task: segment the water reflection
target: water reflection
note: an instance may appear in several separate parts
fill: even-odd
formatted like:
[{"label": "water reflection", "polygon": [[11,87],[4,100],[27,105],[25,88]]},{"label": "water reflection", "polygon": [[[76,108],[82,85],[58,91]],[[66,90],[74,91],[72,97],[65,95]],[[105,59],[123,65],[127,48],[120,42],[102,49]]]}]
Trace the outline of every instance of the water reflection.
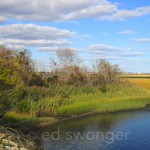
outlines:
[{"label": "water reflection", "polygon": [[138,149],[140,150],[144,148],[149,150],[150,146],[150,116],[150,112],[146,111],[140,112],[132,112],[118,113],[98,114],[71,120],[62,122],[56,125],[51,126],[43,129],[37,132],[38,137],[40,137],[40,145],[48,150],[100,150],[110,150],[117,149],[122,150],[126,149],[131,150]]}]

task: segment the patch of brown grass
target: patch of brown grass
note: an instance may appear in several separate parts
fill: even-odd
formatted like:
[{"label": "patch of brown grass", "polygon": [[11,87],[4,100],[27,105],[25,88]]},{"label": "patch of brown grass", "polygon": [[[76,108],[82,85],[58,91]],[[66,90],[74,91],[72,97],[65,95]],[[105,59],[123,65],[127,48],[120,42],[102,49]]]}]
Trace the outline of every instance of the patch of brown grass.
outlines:
[{"label": "patch of brown grass", "polygon": [[129,78],[129,80],[128,78],[129,82],[133,83],[146,89],[150,90],[150,78]]}]

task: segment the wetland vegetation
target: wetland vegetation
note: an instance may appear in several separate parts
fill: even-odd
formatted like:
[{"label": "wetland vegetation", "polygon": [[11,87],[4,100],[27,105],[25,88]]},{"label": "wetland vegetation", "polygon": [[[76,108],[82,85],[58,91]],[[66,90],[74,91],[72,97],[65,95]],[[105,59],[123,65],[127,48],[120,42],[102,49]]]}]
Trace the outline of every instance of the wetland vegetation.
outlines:
[{"label": "wetland vegetation", "polygon": [[29,51],[13,51],[1,46],[0,49],[0,98],[1,119],[0,124],[11,124],[32,125],[47,121],[52,123],[61,119],[83,114],[91,112],[112,112],[144,108],[150,104],[150,87],[149,85],[150,81],[147,75],[124,75],[118,65],[114,65],[103,59],[95,61],[92,65],[92,69],[84,66],[82,61],[72,49],[59,49],[57,52],[57,59],[50,58],[50,62],[51,72],[45,73],[38,72],[31,59]]}]

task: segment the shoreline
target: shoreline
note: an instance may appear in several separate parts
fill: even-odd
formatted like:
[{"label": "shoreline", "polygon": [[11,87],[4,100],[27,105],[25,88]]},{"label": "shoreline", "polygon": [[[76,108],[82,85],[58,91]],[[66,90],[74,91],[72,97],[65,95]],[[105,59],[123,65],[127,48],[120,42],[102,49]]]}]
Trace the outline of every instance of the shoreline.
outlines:
[{"label": "shoreline", "polygon": [[134,109],[122,110],[118,111],[114,111],[110,112],[112,111],[104,112],[90,112],[77,115],[75,115],[68,117],[60,119],[58,118],[53,118],[57,120],[53,122],[51,122],[45,121],[45,123],[43,122],[39,123],[36,127],[35,125],[35,128],[40,128],[45,127],[52,126],[58,123],[62,123],[60,122],[71,120],[80,118],[84,117],[93,116],[91,115],[105,114],[114,113],[112,114],[119,113],[129,112],[144,111],[150,111],[150,106],[147,107],[146,105],[145,107],[141,108]]},{"label": "shoreline", "polygon": [[[18,129],[22,132],[26,134],[28,134],[31,130],[33,131],[46,127],[50,126],[48,127],[50,127],[56,124],[66,121],[80,118],[85,117],[91,116],[94,115],[103,114],[107,114],[112,113],[110,114],[121,113],[128,112],[145,111],[150,111],[150,104],[148,104],[144,107],[139,108],[127,109],[121,110],[100,112],[101,111],[95,111],[79,114],[77,115],[73,115],[69,117],[44,117],[46,118],[42,117],[40,118],[41,120],[37,123],[33,123],[32,125],[30,124],[25,124],[22,122],[14,123],[5,125],[7,128],[7,126],[10,127],[17,129]],[[43,119],[43,122],[42,120]]]},{"label": "shoreline", "polygon": [[[113,114],[122,113],[128,112],[126,113],[135,112],[146,111],[150,111],[150,104],[149,104],[144,107],[143,108],[131,109],[126,110],[114,111],[110,112],[112,111],[104,112],[91,112],[85,113],[78,115],[74,115],[70,117],[62,118],[53,118],[53,121],[51,122],[47,121],[41,122],[39,124],[31,126],[26,126],[26,127],[24,126],[20,128],[17,127],[17,129],[18,129],[26,136],[28,136],[32,129],[32,132],[37,132],[35,131],[40,130],[45,127],[51,127],[59,123],[63,123],[63,122],[71,120],[80,118],[85,117],[89,117],[94,115],[107,114],[111,114],[109,113]],[[47,118],[52,119],[51,117],[47,117]],[[22,149],[25,150],[27,149]]]}]

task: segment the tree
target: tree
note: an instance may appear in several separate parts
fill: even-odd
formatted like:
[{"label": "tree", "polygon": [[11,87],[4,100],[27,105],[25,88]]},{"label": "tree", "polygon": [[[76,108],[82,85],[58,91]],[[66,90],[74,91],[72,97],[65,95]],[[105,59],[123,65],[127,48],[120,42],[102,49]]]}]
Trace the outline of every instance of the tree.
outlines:
[{"label": "tree", "polygon": [[33,62],[30,57],[30,52],[27,50],[22,50],[24,51],[19,51],[16,57],[17,57],[17,59],[20,65],[21,65],[25,72],[27,72],[29,74],[35,71],[34,65]]},{"label": "tree", "polygon": [[5,89],[12,88],[17,85],[23,85],[23,82],[22,82],[20,74],[21,74],[23,70],[22,69],[17,60],[16,61],[15,53],[6,48],[2,46],[0,46],[0,87],[1,89]]},{"label": "tree", "polygon": [[63,67],[80,66],[79,65],[81,64],[81,60],[77,55],[74,50],[67,48],[63,48],[65,49],[58,49],[57,54],[58,59],[62,66]]},{"label": "tree", "polygon": [[57,59],[50,58],[51,73],[54,77],[55,75],[61,77],[62,80],[67,80],[69,79],[71,74],[75,74],[75,70],[77,70],[74,68],[80,68],[81,62],[82,62],[80,58],[79,58],[74,50],[68,48],[64,48],[62,49],[58,49],[56,55],[57,55]]},{"label": "tree", "polygon": [[24,51],[20,51],[16,54],[16,58],[19,64],[23,70],[23,73],[21,75],[22,79],[23,79],[25,84],[28,85],[29,85],[29,81],[32,80],[33,74],[36,74],[34,64],[32,60],[31,59],[30,52],[27,50],[22,50]]},{"label": "tree", "polygon": [[85,71],[81,68],[77,67],[74,67],[74,69],[72,73],[70,75],[68,79],[68,83],[74,85],[85,85],[83,84],[87,83],[87,75]]},{"label": "tree", "polygon": [[98,74],[100,74],[102,79],[105,83],[109,83],[118,82],[119,80],[119,76],[121,73],[121,71],[118,65],[114,65],[107,61],[108,60],[102,59],[100,60],[98,60],[97,63],[97,68]]},{"label": "tree", "polygon": [[28,84],[32,85],[38,83],[37,85],[41,85],[42,84],[38,82],[41,77],[41,79],[40,81],[42,81],[42,78],[35,70],[35,68],[32,60],[31,60],[29,51],[26,50],[22,51],[18,51],[10,50],[4,47],[5,46],[0,46],[0,87],[4,89],[7,88],[11,88],[15,86],[30,85]]}]

